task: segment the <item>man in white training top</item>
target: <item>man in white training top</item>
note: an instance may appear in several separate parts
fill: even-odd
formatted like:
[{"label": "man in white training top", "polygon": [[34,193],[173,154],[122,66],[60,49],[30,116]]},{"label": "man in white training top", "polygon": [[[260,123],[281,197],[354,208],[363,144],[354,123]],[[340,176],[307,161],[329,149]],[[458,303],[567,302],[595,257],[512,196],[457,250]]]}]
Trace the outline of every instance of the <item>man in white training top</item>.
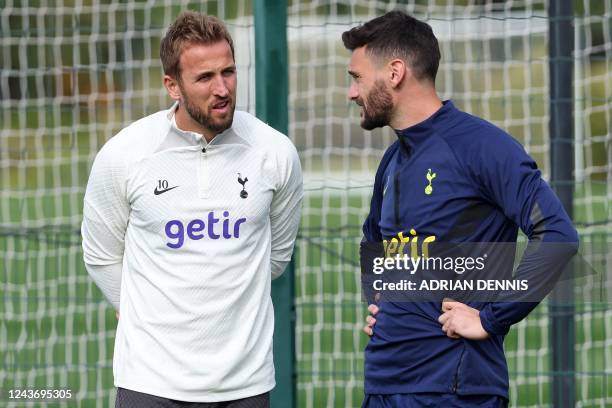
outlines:
[{"label": "man in white training top", "polygon": [[170,108],[134,122],[108,141],[96,156],[85,195],[82,230],[84,257],[88,272],[120,315],[115,342],[113,370],[117,391],[116,407],[173,407],[195,402],[197,407],[269,407],[269,391],[275,386],[272,350],[274,319],[270,294],[271,280],[281,275],[291,256],[299,222],[302,193],[302,175],[297,151],[288,138],[246,112],[235,111],[237,78],[232,39],[223,23],[214,17],[186,11],[170,27],[160,46],[165,88],[176,103]]}]

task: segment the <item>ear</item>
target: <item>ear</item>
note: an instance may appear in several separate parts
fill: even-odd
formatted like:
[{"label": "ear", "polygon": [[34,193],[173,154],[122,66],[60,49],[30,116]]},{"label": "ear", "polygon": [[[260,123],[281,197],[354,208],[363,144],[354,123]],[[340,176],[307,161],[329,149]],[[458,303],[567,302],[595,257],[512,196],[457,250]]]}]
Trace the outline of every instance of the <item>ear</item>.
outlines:
[{"label": "ear", "polygon": [[392,88],[397,88],[402,82],[406,76],[410,74],[409,69],[403,60],[399,59],[394,59],[389,62],[388,68],[389,66],[389,77]]},{"label": "ear", "polygon": [[175,100],[179,100],[181,97],[181,91],[178,82],[178,80],[168,75],[164,75],[163,80],[164,86],[166,89],[170,97]]}]

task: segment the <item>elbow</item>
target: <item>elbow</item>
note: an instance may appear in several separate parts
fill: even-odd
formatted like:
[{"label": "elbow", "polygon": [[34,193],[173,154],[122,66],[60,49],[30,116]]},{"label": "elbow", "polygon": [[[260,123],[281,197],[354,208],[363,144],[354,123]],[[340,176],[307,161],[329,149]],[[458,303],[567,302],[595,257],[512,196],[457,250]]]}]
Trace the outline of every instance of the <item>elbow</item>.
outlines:
[{"label": "elbow", "polygon": [[271,259],[271,279],[274,280],[280,277],[284,272],[289,262],[290,261],[280,261]]},{"label": "elbow", "polygon": [[567,228],[563,232],[559,234],[558,243],[553,245],[559,246],[559,256],[564,257],[562,258],[570,259],[575,256],[578,252],[579,248],[579,236],[577,231],[573,225],[569,224]]},{"label": "elbow", "polygon": [[567,229],[562,233],[558,234],[560,235],[558,241],[560,244],[562,253],[568,258],[570,258],[577,254],[579,247],[579,236],[577,231],[573,225],[569,224]]},{"label": "elbow", "polygon": [[545,224],[540,228],[535,229],[540,230],[539,233],[534,234],[534,238],[543,242],[550,243],[554,246],[562,249],[562,252],[566,253],[571,256],[575,255],[578,251],[579,247],[579,235],[575,227],[569,219],[561,219],[547,225]]},{"label": "elbow", "polygon": [[562,242],[565,244],[568,254],[572,256],[578,252],[579,246],[579,235],[576,229],[570,221],[565,229],[566,232],[563,235]]},{"label": "elbow", "polygon": [[578,233],[575,228],[572,227],[573,232],[573,236],[571,241],[569,242],[570,246],[569,251],[571,252],[571,256],[575,255],[578,251],[579,250],[580,242]]}]

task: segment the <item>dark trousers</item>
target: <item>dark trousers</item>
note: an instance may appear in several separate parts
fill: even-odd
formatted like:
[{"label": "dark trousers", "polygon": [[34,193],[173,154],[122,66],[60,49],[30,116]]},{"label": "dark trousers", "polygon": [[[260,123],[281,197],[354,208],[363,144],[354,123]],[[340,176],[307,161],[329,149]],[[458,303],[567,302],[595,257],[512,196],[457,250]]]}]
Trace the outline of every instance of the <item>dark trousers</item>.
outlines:
[{"label": "dark trousers", "polygon": [[115,408],[270,408],[270,402],[269,392],[255,396],[232,401],[206,403],[196,402],[187,402],[169,399],[122,388],[118,388],[116,397]]},{"label": "dark trousers", "polygon": [[501,396],[489,395],[461,396],[454,394],[420,393],[412,394],[366,394],[361,408],[438,408],[442,407],[447,408],[507,408],[508,404],[507,400]]}]

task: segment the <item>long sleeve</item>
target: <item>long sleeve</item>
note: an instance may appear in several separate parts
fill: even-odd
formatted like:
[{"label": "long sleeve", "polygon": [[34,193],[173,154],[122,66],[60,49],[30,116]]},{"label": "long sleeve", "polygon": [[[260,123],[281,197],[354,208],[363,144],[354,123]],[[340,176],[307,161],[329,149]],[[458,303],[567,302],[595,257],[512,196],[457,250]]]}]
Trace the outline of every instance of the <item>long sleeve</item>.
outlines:
[{"label": "long sleeve", "polygon": [[[543,179],[534,161],[526,153],[520,144],[505,134],[505,137],[495,138],[495,143],[484,143],[476,153],[480,156],[477,161],[477,176],[486,195],[501,208],[505,215],[521,228],[529,240],[527,249],[515,273],[515,278],[528,280],[531,294],[538,293],[541,298],[552,290],[566,264],[577,251],[578,243],[577,233],[561,203],[550,187]],[[538,302],[512,299],[514,301],[490,303],[481,311],[481,322],[486,331],[493,334],[506,334],[511,325],[523,319],[537,306]]]},{"label": "long sleeve", "polygon": [[373,192],[371,200],[370,210],[362,228],[363,232],[363,242],[375,242],[382,243],[382,235],[380,231],[379,224],[381,217],[381,208],[383,196],[383,179],[385,171],[391,159],[399,147],[399,143],[395,142],[385,151],[378,168],[375,177]]},{"label": "long sleeve", "polygon": [[93,265],[85,263],[86,269],[91,278],[102,292],[105,297],[113,306],[115,310],[119,310],[120,300],[120,294],[122,270],[122,264],[120,263],[107,265]]},{"label": "long sleeve", "polygon": [[118,309],[121,280],[121,273],[124,249],[124,239],[129,217],[129,206],[126,196],[126,168],[121,155],[112,139],[102,148],[95,160],[90,175],[84,199],[83,224],[81,228],[84,259],[89,274],[108,300]]},{"label": "long sleeve", "polygon": [[362,296],[368,304],[376,303],[375,294],[372,287],[372,283],[375,278],[372,272],[373,259],[384,255],[382,242],[383,240],[379,225],[381,217],[381,210],[383,195],[384,174],[391,159],[398,148],[398,143],[396,142],[387,149],[382,158],[375,176],[373,192],[371,200],[370,210],[362,228],[363,232],[363,238],[359,247],[362,291]]},{"label": "long sleeve", "polygon": [[277,157],[279,180],[272,202],[270,213],[271,235],[271,270],[272,280],[281,276],[291,258],[300,220],[301,210],[301,204],[303,196],[303,182],[300,161],[296,150],[292,143],[288,141],[279,146],[280,150]]}]

